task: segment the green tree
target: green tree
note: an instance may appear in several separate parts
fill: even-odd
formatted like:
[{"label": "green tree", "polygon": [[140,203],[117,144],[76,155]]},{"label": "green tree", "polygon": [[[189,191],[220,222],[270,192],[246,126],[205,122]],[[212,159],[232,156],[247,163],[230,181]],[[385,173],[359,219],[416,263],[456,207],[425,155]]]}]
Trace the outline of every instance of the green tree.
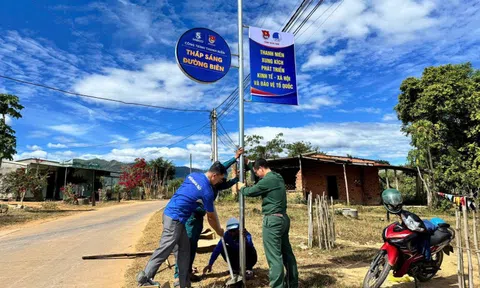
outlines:
[{"label": "green tree", "polygon": [[274,158],[272,159],[278,158],[280,154],[284,151],[285,145],[285,140],[281,137],[283,137],[283,133],[279,133],[271,140],[267,141],[265,145],[261,145],[262,141],[264,138],[263,136],[255,135],[250,135],[245,137],[245,145],[246,149],[245,154],[252,159],[261,158],[269,159]]},{"label": "green tree", "polygon": [[[424,177],[432,190],[449,191],[453,188],[467,189],[480,186],[480,72],[472,68],[470,63],[455,65],[448,65],[425,68],[421,78],[410,77],[404,80],[400,86],[401,93],[398,98],[398,103],[395,107],[398,117],[402,122],[402,131],[411,136],[411,144],[414,148],[409,153],[408,157],[410,164],[429,172]],[[428,195],[434,200],[433,195]]]},{"label": "green tree", "polygon": [[149,164],[151,173],[150,174],[152,189],[154,196],[156,196],[160,192],[164,191],[165,186],[168,180],[174,179],[175,173],[175,167],[172,161],[163,159],[162,156],[158,158],[150,161]]},{"label": "green tree", "polygon": [[166,199],[170,199],[176,191],[181,185],[184,181],[184,178],[176,178],[169,181],[168,182],[167,189],[167,193],[165,193],[165,197]]},{"label": "green tree", "polygon": [[311,152],[315,152],[321,154],[326,154],[320,151],[318,146],[314,146],[309,142],[299,141],[291,143],[287,144],[286,144],[285,148],[287,149],[289,158],[290,157],[294,157],[303,154]]},{"label": "green tree", "polygon": [[18,97],[14,95],[6,94],[0,94],[0,113],[1,117],[0,122],[0,168],[2,163],[2,159],[13,160],[13,157],[16,153],[16,139],[15,132],[10,126],[6,124],[6,117],[9,116],[17,119],[23,116],[19,113],[24,107],[20,105]]},{"label": "green tree", "polygon": [[23,201],[26,194],[29,190],[33,194],[35,199],[38,201],[43,201],[43,196],[42,191],[45,186],[46,188],[47,182],[48,174],[38,173],[31,169],[27,170],[27,169],[22,168],[8,173],[4,176],[2,182],[4,187],[6,191],[14,193],[21,201],[21,205],[23,206]]}]

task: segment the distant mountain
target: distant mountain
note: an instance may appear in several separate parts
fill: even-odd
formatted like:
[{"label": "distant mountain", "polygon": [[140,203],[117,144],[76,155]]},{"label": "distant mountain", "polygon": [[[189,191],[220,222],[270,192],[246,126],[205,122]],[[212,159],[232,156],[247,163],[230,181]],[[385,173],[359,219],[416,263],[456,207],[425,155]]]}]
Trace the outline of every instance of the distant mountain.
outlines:
[{"label": "distant mountain", "polygon": [[[176,166],[175,169],[175,178],[185,178],[189,173],[190,175],[190,168],[185,166]],[[192,167],[192,172],[204,172],[204,170],[193,168]]]},{"label": "distant mountain", "polygon": [[[80,159],[74,159],[73,162],[74,166],[81,167],[90,168],[94,168],[117,172],[121,173],[121,167],[124,166],[131,165],[134,163],[125,163],[114,160],[110,161],[99,159],[84,160]],[[185,166],[175,166],[175,178],[185,178],[190,172],[190,168]],[[200,169],[192,168],[192,172],[205,172]]]}]

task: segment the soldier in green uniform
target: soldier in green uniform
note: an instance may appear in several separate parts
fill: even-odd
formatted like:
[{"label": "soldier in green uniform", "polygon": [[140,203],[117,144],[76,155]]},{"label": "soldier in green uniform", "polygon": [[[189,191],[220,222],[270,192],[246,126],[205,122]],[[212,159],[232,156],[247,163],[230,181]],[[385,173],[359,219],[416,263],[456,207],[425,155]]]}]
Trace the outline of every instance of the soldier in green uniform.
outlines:
[{"label": "soldier in green uniform", "polygon": [[[202,203],[197,202],[197,208],[185,224],[186,231],[190,242],[190,272],[191,270],[190,278],[192,282],[196,282],[200,281],[200,277],[194,274],[192,270],[193,264],[196,254],[196,252],[201,233],[203,229],[204,216],[206,215],[206,211],[204,208]],[[236,177],[227,181],[225,178],[222,182],[214,186],[213,189],[216,198],[219,191],[227,189],[231,187],[237,183],[239,179]],[[227,169],[236,162],[236,161],[244,151],[243,148],[239,148],[236,152],[234,157],[223,163],[226,169]],[[178,268],[175,264],[174,278],[178,280]],[[174,287],[179,286],[179,282],[175,280]]]},{"label": "soldier in green uniform", "polygon": [[[279,288],[281,287],[298,288],[298,273],[296,260],[291,247],[289,240],[290,219],[286,213],[287,205],[285,184],[281,175],[270,170],[268,163],[265,159],[260,158],[255,161],[253,168],[256,175],[261,179],[253,187],[244,187],[243,183],[238,184],[242,187],[241,192],[244,196],[251,197],[262,196],[262,214],[264,215],[262,232],[264,248],[268,264],[270,269],[269,273],[270,287]],[[286,278],[284,271],[284,265],[286,269]]]}]

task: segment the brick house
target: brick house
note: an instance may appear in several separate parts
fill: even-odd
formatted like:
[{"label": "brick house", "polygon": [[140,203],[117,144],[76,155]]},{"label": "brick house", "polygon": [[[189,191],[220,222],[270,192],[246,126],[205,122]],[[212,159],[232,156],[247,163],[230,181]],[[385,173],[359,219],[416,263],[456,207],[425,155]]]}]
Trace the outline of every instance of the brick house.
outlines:
[{"label": "brick house", "polygon": [[[388,178],[383,179],[379,177],[379,170],[393,171],[396,180],[397,171],[400,171],[416,175],[418,173],[413,169],[385,164],[372,160],[339,156],[334,156],[312,153],[308,153],[295,157],[291,157],[275,159],[270,159],[269,163],[272,169],[282,175],[286,183],[287,190],[303,191],[305,196],[310,190],[315,195],[324,193],[336,200],[347,202],[347,197],[351,204],[355,204],[376,205],[381,203],[381,180],[389,187]],[[420,191],[419,179],[417,175],[417,196]],[[398,186],[398,183],[391,183],[392,187]]]}]

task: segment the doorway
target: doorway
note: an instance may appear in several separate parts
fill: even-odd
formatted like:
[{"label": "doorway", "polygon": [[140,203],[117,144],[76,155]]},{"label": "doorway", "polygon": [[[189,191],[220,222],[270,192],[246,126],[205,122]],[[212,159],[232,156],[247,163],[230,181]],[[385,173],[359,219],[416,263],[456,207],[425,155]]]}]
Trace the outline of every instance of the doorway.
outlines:
[{"label": "doorway", "polygon": [[335,176],[327,176],[327,185],[328,195],[332,197],[334,198],[332,199],[338,199],[339,196],[338,193],[337,177]]}]

